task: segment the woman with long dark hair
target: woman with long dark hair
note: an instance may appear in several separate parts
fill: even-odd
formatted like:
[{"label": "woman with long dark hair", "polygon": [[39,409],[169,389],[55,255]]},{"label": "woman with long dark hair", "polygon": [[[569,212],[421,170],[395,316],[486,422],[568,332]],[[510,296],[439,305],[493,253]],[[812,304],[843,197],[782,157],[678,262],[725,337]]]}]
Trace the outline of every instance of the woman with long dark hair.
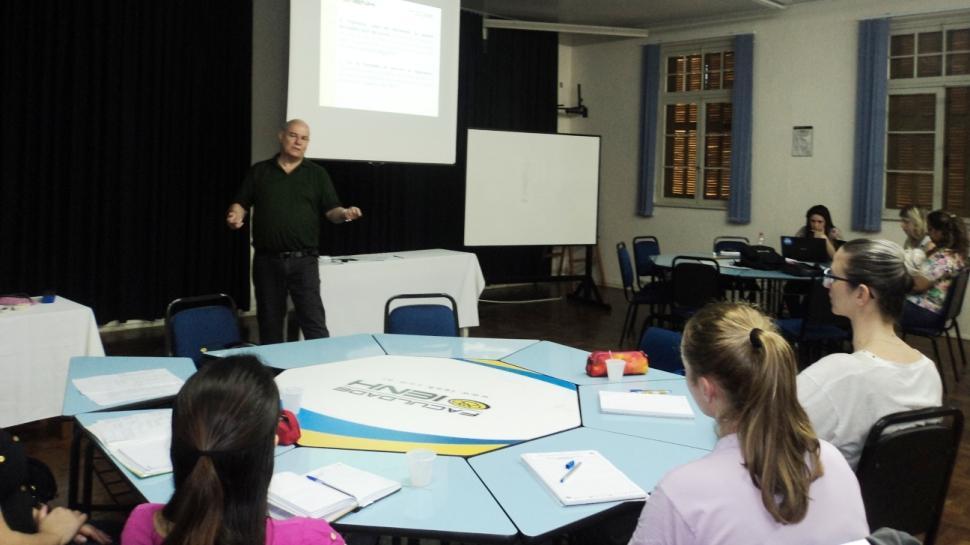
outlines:
[{"label": "woman with long dark hair", "polygon": [[825,239],[827,252],[830,258],[834,256],[836,249],[835,242],[841,239],[842,235],[839,229],[833,224],[830,212],[826,206],[819,204],[813,206],[807,210],[805,225],[801,226],[794,236],[798,237],[817,238]]},{"label": "woman with long dark hair", "polygon": [[682,340],[682,353],[689,391],[702,412],[717,421],[719,439],[713,451],[701,459],[668,472],[654,490],[643,509],[630,545],[665,544],[697,544],[778,543],[823,544],[844,543],[865,537],[869,532],[858,482],[837,448],[817,438],[795,394],[796,363],[793,351],[768,318],[752,307],[737,303],[715,303],[703,308],[687,322]]},{"label": "woman with long dark hair", "polygon": [[968,249],[968,239],[966,227],[961,217],[940,210],[930,212],[926,219],[927,232],[935,247],[926,253],[926,258],[913,276],[913,293],[908,296],[903,310],[902,323],[905,327],[934,327],[943,311],[944,302],[951,283],[966,265]]},{"label": "woman with long dark hair", "polygon": [[175,492],[167,505],[143,504],[135,508],[128,520],[122,535],[122,545],[253,545],[265,543],[274,545],[343,543],[342,538],[323,520],[296,517],[285,521],[268,519],[267,489],[273,472],[276,431],[280,413],[279,393],[271,372],[253,356],[236,356],[209,363],[187,381],[176,398],[173,410],[171,456],[174,473]]}]

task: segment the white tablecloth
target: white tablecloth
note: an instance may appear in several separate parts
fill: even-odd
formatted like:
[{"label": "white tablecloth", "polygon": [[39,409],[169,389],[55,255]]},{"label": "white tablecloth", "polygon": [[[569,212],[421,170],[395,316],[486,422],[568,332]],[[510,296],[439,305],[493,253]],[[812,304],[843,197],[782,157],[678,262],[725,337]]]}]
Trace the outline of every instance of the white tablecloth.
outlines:
[{"label": "white tablecloth", "polygon": [[409,293],[446,293],[455,299],[458,306],[459,326],[463,328],[479,326],[478,299],[486,284],[475,254],[437,249],[382,254],[353,255],[354,261],[344,262],[327,262],[325,257],[320,259],[321,296],[325,307],[328,330],[332,336],[383,332],[383,316],[385,303],[391,296]]},{"label": "white tablecloth", "polygon": [[0,312],[0,428],[61,415],[70,358],[76,356],[105,356],[92,309],[58,296],[54,303],[34,305],[24,310],[9,310]]}]

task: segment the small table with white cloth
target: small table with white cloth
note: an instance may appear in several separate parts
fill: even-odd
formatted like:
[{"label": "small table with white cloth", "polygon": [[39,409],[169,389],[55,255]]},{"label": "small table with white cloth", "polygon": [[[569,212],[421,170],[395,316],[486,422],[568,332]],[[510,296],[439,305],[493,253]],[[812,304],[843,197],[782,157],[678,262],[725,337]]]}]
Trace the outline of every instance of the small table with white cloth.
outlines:
[{"label": "small table with white cloth", "polygon": [[0,427],[6,427],[61,415],[70,358],[77,356],[104,356],[104,351],[92,309],[62,297],[57,297],[54,302],[47,304],[35,304],[20,310],[7,310],[0,313],[0,388]]},{"label": "small table with white cloth", "polygon": [[479,326],[478,299],[486,284],[476,254],[440,249],[320,258],[319,267],[321,286],[321,296],[327,315],[327,324],[331,337],[361,333],[383,333],[384,306],[391,296],[410,293],[445,293],[454,298],[458,307],[459,327],[464,328]]}]

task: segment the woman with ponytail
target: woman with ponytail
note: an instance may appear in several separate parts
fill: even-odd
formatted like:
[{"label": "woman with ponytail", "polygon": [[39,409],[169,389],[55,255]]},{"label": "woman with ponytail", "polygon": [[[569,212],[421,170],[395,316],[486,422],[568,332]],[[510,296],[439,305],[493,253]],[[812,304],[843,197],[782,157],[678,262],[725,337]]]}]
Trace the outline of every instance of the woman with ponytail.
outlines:
[{"label": "woman with ponytail", "polygon": [[666,544],[688,544],[787,543],[829,545],[864,538],[869,532],[858,483],[843,457],[832,445],[818,439],[796,397],[796,363],[791,348],[768,318],[752,307],[736,303],[709,304],[687,322],[682,341],[682,353],[689,391],[701,411],[716,420],[719,439],[711,454],[667,473],[651,494],[641,514],[631,545]]},{"label": "woman with ponytail", "polygon": [[852,467],[856,467],[871,426],[883,416],[901,411],[941,405],[942,399],[942,382],[934,363],[897,336],[894,327],[902,311],[906,295],[914,283],[906,267],[903,249],[893,241],[858,239],[844,244],[835,255],[831,268],[823,273],[823,282],[828,289],[833,314],[849,318],[852,327],[854,352],[830,354],[802,371],[797,380],[798,396],[819,436],[837,446]]},{"label": "woman with ponytail", "polygon": [[266,545],[342,544],[343,540],[325,521],[298,517],[283,521],[268,519],[267,493],[273,471],[276,431],[280,413],[279,393],[271,372],[253,356],[236,356],[209,363],[188,380],[177,395],[173,409],[171,455],[174,474],[175,491],[168,504],[142,504],[135,508],[124,527],[122,545]]}]

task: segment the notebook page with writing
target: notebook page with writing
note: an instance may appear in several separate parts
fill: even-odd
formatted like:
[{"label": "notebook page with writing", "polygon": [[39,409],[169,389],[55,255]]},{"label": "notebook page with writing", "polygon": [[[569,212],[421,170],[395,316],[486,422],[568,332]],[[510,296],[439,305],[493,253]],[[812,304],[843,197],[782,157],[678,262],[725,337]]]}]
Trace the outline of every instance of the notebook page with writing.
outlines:
[{"label": "notebook page with writing", "polygon": [[[593,450],[538,453],[524,453],[520,456],[529,468],[563,505],[574,505],[642,499],[646,498],[646,492],[597,451]],[[571,472],[567,467],[575,467]]]}]

